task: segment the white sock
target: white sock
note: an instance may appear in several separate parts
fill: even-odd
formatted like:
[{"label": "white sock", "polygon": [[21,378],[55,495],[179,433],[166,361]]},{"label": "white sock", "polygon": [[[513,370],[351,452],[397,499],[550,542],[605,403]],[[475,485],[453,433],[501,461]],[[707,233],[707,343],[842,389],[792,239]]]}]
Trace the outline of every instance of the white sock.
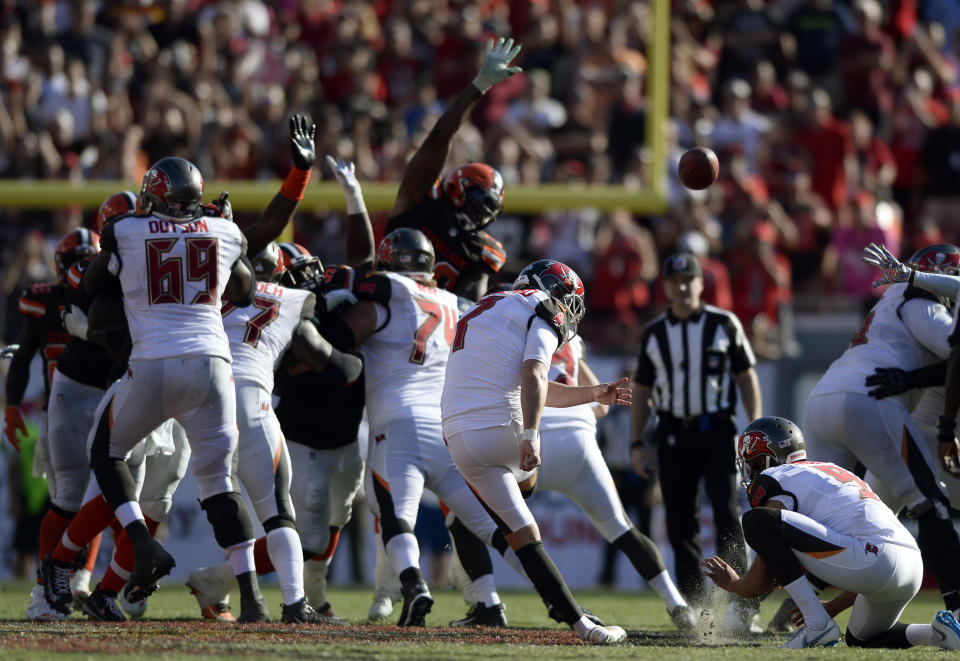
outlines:
[{"label": "white sock", "polygon": [[803,615],[805,626],[810,630],[821,630],[826,628],[831,620],[810,583],[804,575],[784,587]]},{"label": "white sock", "polygon": [[266,541],[268,556],[276,571],[282,594],[283,603],[287,605],[294,604],[300,601],[304,595],[304,567],[303,552],[299,536],[294,529],[283,526],[267,532]]},{"label": "white sock", "polygon": [[508,547],[502,556],[506,563],[519,574],[524,577],[527,577],[526,573],[521,563],[514,550],[510,547]]},{"label": "white sock", "polygon": [[384,547],[396,574],[398,575],[404,570],[411,567],[419,568],[419,547],[415,536],[411,533],[401,533],[391,538]]},{"label": "white sock", "polygon": [[317,607],[321,606],[327,602],[325,589],[326,587],[326,578],[330,562],[333,558],[328,558],[324,560],[312,559],[306,561],[303,566],[304,572],[304,588],[310,603]]},{"label": "white sock", "polygon": [[225,549],[228,560],[235,576],[251,571],[255,571],[255,565],[253,549],[255,540],[250,539]]},{"label": "white sock", "polygon": [[396,601],[399,597],[400,593],[400,588],[399,579],[387,554],[382,540],[382,536],[378,533],[376,536],[376,545],[377,549],[375,570],[374,571],[374,583],[375,593],[378,592],[390,595],[392,600]]},{"label": "white sock", "polygon": [[648,584],[658,593],[665,603],[668,610],[671,611],[680,606],[688,606],[686,602],[673,582],[668,572],[665,570],[648,581]]},{"label": "white sock", "polygon": [[492,572],[491,574],[486,574],[471,582],[471,596],[478,602],[482,602],[485,606],[489,607],[500,603],[500,599],[496,589]]},{"label": "white sock", "polygon": [[914,646],[936,646],[937,642],[931,624],[908,624],[906,628],[905,635],[908,642]]},{"label": "white sock", "polygon": [[587,636],[591,630],[598,626],[583,615],[579,620],[572,625],[573,628],[582,640],[586,640]]}]

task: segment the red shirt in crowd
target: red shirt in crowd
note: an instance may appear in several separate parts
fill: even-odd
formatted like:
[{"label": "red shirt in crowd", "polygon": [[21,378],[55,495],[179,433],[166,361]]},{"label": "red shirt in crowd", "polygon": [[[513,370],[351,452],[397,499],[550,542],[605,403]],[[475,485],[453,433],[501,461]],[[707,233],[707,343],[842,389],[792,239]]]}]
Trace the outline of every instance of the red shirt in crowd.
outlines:
[{"label": "red shirt in crowd", "polygon": [[854,152],[849,123],[833,118],[823,124],[809,125],[798,130],[796,134],[797,145],[809,152],[812,178],[812,188],[835,210],[846,199],[847,181],[843,160]]}]

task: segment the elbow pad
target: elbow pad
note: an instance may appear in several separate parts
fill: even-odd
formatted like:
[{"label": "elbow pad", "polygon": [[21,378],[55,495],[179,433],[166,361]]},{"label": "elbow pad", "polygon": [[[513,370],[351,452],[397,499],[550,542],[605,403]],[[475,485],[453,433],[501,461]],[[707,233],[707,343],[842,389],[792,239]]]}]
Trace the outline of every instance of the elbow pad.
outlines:
[{"label": "elbow pad", "polygon": [[[354,354],[343,352],[333,348],[330,356],[328,360],[328,365],[324,372],[335,378],[336,385],[345,386],[351,384],[357,380],[362,372],[363,366],[362,360]],[[335,377],[342,377],[342,380]]]}]

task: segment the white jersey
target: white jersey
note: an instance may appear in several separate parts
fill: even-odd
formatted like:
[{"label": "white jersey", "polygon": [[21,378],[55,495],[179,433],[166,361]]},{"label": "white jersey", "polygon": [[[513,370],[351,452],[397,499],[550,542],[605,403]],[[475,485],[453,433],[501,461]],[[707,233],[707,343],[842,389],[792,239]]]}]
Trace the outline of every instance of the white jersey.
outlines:
[{"label": "white jersey", "polygon": [[[950,349],[948,340],[952,324],[951,316],[943,305],[936,301],[925,298],[903,298],[908,285],[901,283],[890,286],[868,314],[862,326],[853,337],[849,347],[829,368],[811,392],[811,396],[839,392],[853,392],[865,394],[871,389],[865,386],[865,379],[879,367],[899,368],[909,371],[949,357]],[[909,410],[913,410],[921,391],[911,391],[896,397]]]},{"label": "white jersey", "polygon": [[122,287],[124,308],[133,345],[130,360],[151,360],[185,356],[205,355],[231,359],[228,342],[220,317],[220,302],[233,267],[243,252],[243,235],[233,222],[217,217],[204,217],[180,223],[154,217],[128,216],[106,226],[102,238],[103,248],[113,253],[109,265],[110,272],[118,276]]},{"label": "white jersey", "polygon": [[517,290],[486,295],[461,317],[450,353],[441,401],[444,435],[448,435],[464,431],[506,425],[522,419],[520,400],[522,369],[525,360],[535,359],[549,366],[559,344],[557,333],[536,311],[538,304],[549,299],[549,295],[538,290]]},{"label": "white jersey", "polygon": [[240,309],[230,303],[225,303],[222,309],[223,325],[228,337],[230,349],[233,359],[233,371],[235,382],[255,382],[268,392],[273,392],[274,374],[280,360],[289,346],[301,319],[312,314],[312,308],[305,310],[305,303],[314,296],[309,291],[282,287],[272,283],[258,282],[256,296],[252,305]]},{"label": "white jersey", "polygon": [[368,274],[353,288],[362,300],[366,292],[376,304],[378,315],[377,329],[363,341],[359,348],[364,357],[366,401],[371,428],[377,428],[396,419],[425,416],[436,418],[438,401],[443,387],[446,363],[458,316],[457,297],[448,291],[422,284],[404,274],[389,272]]},{"label": "white jersey", "polygon": [[753,483],[750,490],[751,504],[761,506],[770,499],[778,500],[788,509],[804,515],[830,529],[865,541],[886,542],[917,549],[916,541],[895,515],[874,493],[867,484],[852,473],[832,463],[805,461],[791,464],[784,464],[767,469]]},{"label": "white jersey", "polygon": [[[597,420],[593,404],[582,404],[577,406],[563,408],[545,407],[542,414],[539,430],[543,432],[574,428],[581,429],[596,434]],[[548,375],[549,380],[575,386],[579,384],[580,368],[580,361],[584,358],[585,352],[584,342],[578,334],[554,354]]]}]

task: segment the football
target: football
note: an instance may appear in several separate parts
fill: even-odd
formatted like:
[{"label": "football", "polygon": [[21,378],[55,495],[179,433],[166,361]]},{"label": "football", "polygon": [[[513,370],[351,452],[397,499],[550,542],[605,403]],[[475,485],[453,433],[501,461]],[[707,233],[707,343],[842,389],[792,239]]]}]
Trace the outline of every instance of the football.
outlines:
[{"label": "football", "polygon": [[686,151],[681,157],[678,164],[678,176],[685,187],[694,190],[702,190],[707,188],[715,182],[719,173],[719,164],[716,154],[709,148],[698,146]]}]

